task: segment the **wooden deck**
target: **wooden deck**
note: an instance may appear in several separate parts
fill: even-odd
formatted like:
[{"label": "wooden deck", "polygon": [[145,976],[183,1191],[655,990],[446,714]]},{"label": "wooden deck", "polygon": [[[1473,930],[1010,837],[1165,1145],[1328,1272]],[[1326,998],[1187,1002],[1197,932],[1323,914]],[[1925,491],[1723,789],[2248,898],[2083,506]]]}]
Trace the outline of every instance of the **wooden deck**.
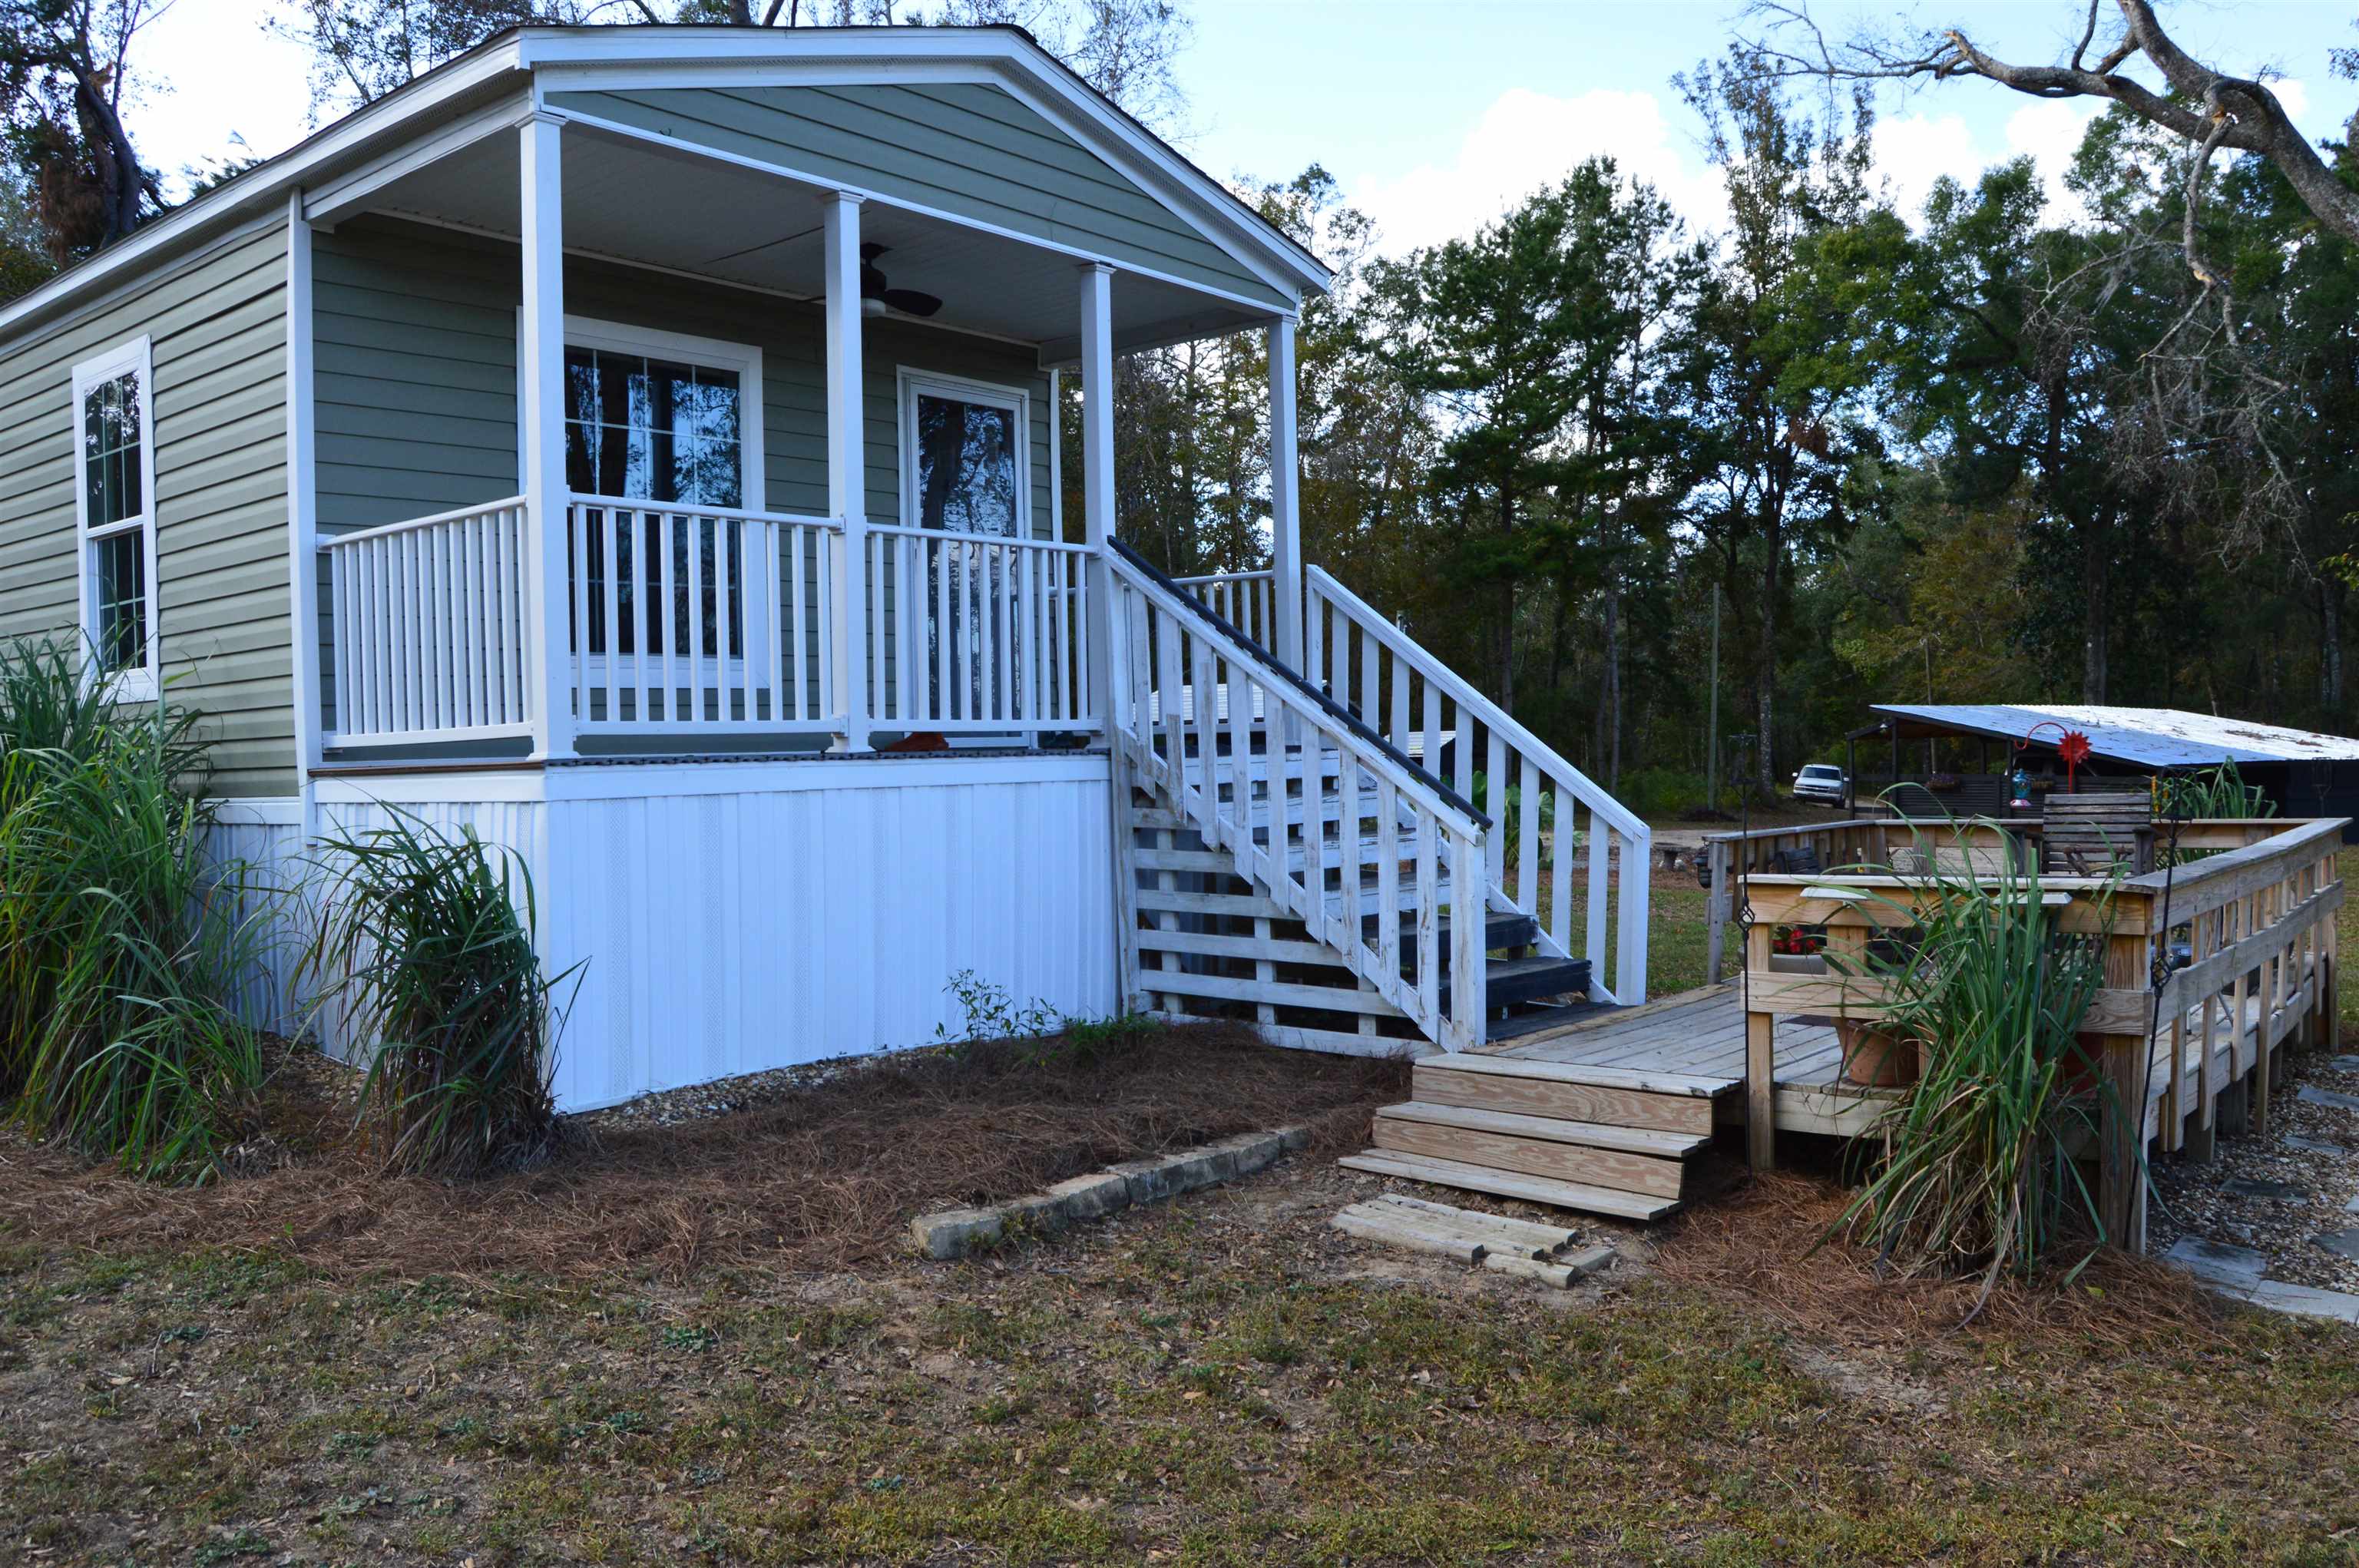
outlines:
[{"label": "wooden deck", "polygon": [[[1745,1018],[1740,985],[1734,980],[1692,990],[1635,1008],[1603,1008],[1567,1025],[1489,1046],[1483,1054],[1598,1069],[1599,1082],[1620,1081],[1635,1087],[1711,1097],[1720,1120],[1742,1121],[1745,1063]],[[1892,1095],[1842,1081],[1839,1041],[1832,1026],[1798,1018],[1779,1018],[1775,1034],[1775,1125],[1782,1130],[1848,1136],[1863,1131]]]}]

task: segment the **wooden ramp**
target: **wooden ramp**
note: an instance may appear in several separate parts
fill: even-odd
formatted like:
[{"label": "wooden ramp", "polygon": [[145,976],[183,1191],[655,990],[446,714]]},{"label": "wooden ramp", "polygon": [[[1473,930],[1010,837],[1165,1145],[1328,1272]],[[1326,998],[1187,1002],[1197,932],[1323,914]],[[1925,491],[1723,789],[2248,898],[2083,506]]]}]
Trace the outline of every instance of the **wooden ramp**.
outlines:
[{"label": "wooden ramp", "polygon": [[[1689,1194],[1690,1163],[1711,1142],[1715,1122],[1742,1119],[1745,1021],[1739,987],[1729,984],[1704,987],[1637,1008],[1608,1009],[1466,1054],[1432,1056],[1416,1063],[1411,1101],[1378,1112],[1369,1150],[1342,1161],[1351,1168],[1633,1220],[1654,1220],[1673,1212]],[[1775,1065],[1777,1124],[1791,1130],[1850,1135],[1864,1128],[1889,1096],[1840,1081],[1840,1046],[1831,1025],[1789,1018],[1777,1030]]]}]

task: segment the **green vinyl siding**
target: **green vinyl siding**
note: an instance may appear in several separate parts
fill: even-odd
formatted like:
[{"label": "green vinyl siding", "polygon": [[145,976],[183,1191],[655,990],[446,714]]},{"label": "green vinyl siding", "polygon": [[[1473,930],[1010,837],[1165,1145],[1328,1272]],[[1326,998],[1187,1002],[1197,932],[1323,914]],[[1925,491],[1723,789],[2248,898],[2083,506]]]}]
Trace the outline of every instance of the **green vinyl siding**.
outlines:
[{"label": "green vinyl siding", "polygon": [[0,346],[0,638],[45,634],[77,636],[72,382],[74,365],[144,334],[152,340],[159,657],[174,700],[203,713],[218,794],[280,797],[295,792],[286,488],[285,320],[286,235],[282,219],[248,231],[192,257],[157,266],[81,315]]},{"label": "green vinyl siding", "polygon": [[[331,533],[406,519],[518,494],[516,357],[521,263],[515,245],[393,220],[369,217],[320,236],[315,245],[316,448],[321,528]],[[824,332],[820,309],[810,303],[571,256],[565,267],[566,310],[572,316],[755,346],[763,353],[764,506],[772,511],[817,516],[827,512]],[[867,511],[875,522],[900,521],[898,373],[906,367],[1027,391],[1034,532],[1046,538],[1050,516],[1048,381],[1032,349],[897,321],[869,320],[864,329]]]},{"label": "green vinyl siding", "polygon": [[685,141],[1077,249],[1286,310],[1295,304],[1169,207],[1004,89],[974,82],[781,87],[680,88],[550,93],[551,106]]}]

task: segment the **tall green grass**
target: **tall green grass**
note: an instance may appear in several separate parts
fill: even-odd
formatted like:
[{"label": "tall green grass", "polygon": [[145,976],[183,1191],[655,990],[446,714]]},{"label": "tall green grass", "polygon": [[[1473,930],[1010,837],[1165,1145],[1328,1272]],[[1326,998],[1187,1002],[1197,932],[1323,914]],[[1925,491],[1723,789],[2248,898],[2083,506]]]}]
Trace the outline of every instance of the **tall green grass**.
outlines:
[{"label": "tall green grass", "polygon": [[196,715],[166,701],[122,706],[83,680],[78,650],[52,640],[0,648],[0,1085],[20,1118],[140,1175],[200,1181],[216,1172],[251,1113],[263,1074],[260,1038],[234,1012],[234,999],[258,969],[268,911],[247,866],[214,860],[208,840],[215,817],[203,797],[203,748],[194,734]]},{"label": "tall green grass", "polygon": [[545,978],[534,946],[535,902],[528,869],[514,853],[482,843],[469,829],[456,838],[397,810],[386,828],[323,835],[310,858],[319,902],[314,935],[298,961],[298,982],[312,989],[315,1010],[339,1014],[345,1039],[368,1042],[370,1060],[362,1096],[361,1134],[390,1169],[465,1175],[530,1163],[549,1151],[558,1127],[549,1086],[561,1017],[555,993],[575,971]]},{"label": "tall green grass", "polygon": [[[1873,1243],[1884,1265],[1904,1273],[1983,1273],[1977,1312],[2003,1273],[2030,1274],[2078,1244],[2093,1249],[2104,1239],[2099,1209],[2075,1159],[2096,1147],[2111,1088],[2076,1035],[2104,976],[2104,936],[2062,931],[2036,873],[2015,869],[2010,856],[2006,869],[1980,880],[1963,871],[1935,869],[1914,877],[1921,912],[1907,915],[1898,900],[1886,899],[1886,918],[1916,928],[1912,938],[1874,945],[1846,968],[1884,982],[1892,1008],[1881,1028],[1921,1051],[1924,1073],[1876,1122],[1859,1146],[1883,1154],[1835,1229]],[[2110,887],[2097,896],[2100,909],[2110,908]]]}]

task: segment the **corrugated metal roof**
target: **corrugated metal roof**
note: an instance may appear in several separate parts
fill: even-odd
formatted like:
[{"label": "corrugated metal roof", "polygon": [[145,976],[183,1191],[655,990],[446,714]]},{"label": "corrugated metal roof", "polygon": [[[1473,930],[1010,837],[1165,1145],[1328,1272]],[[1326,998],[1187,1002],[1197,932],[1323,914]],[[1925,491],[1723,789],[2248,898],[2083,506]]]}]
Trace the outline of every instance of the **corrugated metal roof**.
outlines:
[{"label": "corrugated metal roof", "polygon": [[[2003,738],[2022,739],[2039,724],[2058,725],[2087,735],[2096,756],[2141,767],[2158,768],[2233,761],[2240,764],[2359,760],[2359,740],[2181,710],[2088,705],[1928,704],[1873,703],[1874,711]],[[2048,744],[2058,738],[2053,728],[2043,731],[2038,740]]]}]

